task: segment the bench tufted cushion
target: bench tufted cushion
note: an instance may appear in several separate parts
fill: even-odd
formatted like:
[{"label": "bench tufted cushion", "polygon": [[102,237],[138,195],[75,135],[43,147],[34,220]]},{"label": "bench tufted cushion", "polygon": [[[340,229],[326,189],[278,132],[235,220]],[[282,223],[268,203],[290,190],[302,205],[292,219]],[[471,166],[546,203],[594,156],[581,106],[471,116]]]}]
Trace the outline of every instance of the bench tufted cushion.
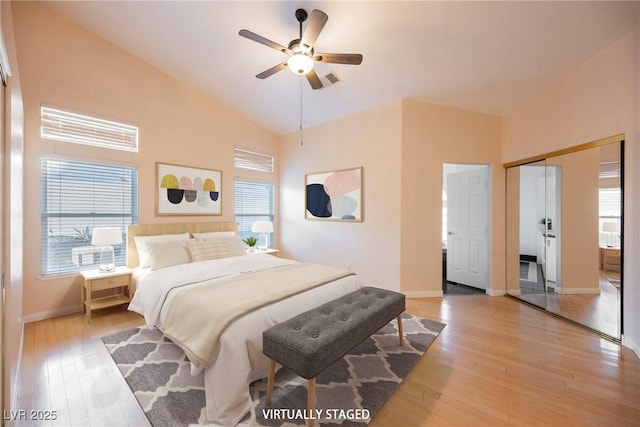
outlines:
[{"label": "bench tufted cushion", "polygon": [[364,287],[292,318],[263,331],[263,353],[272,359],[289,368],[305,379],[313,378],[337,360],[341,358],[351,350],[405,310],[405,296],[400,293],[373,287]]}]

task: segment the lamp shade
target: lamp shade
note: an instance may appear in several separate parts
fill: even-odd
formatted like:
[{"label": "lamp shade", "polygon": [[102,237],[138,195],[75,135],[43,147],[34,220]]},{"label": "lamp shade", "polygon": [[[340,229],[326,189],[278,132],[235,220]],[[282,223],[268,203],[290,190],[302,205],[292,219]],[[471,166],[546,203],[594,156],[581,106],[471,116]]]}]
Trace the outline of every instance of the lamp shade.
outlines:
[{"label": "lamp shade", "polygon": [[95,246],[108,246],[120,244],[122,243],[122,233],[120,227],[99,227],[93,229],[91,244]]},{"label": "lamp shade", "polygon": [[273,224],[271,221],[257,221],[252,223],[252,232],[257,233],[271,233],[274,231]]},{"label": "lamp shade", "polygon": [[620,224],[616,222],[604,222],[602,226],[602,231],[605,232],[611,232],[616,233],[620,232]]}]

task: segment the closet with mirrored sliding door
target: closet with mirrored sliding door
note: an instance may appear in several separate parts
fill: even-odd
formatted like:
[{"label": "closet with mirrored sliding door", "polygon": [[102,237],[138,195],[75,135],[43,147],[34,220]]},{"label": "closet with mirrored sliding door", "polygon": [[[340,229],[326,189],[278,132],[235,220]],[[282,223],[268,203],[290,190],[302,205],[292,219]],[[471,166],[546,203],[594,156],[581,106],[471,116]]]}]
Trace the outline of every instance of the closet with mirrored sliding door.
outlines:
[{"label": "closet with mirrored sliding door", "polygon": [[580,325],[611,339],[620,340],[622,332],[622,302],[624,287],[622,266],[624,227],[623,214],[624,190],[624,134],[506,164],[506,292],[509,296]]}]

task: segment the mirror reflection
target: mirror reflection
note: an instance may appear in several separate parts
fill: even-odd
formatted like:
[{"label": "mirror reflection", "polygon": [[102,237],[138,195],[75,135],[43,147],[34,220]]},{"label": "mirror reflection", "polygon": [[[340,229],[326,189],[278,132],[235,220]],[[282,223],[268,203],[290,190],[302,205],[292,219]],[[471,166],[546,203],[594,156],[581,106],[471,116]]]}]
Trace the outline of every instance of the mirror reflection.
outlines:
[{"label": "mirror reflection", "polygon": [[[549,227],[549,240],[553,235],[551,229],[553,222],[551,218],[547,219],[545,200],[545,162],[540,162],[532,164],[524,165],[520,167],[519,229],[519,270],[520,297],[533,304],[545,308],[545,279],[551,279],[545,271],[545,244],[547,237],[547,227]],[[553,267],[554,275],[553,279],[555,283],[555,267]],[[553,268],[548,268],[550,273]]]},{"label": "mirror reflection", "polygon": [[622,141],[549,157],[539,162],[510,167],[507,172],[507,293],[520,299],[612,337],[619,339],[621,335],[620,315],[622,282],[621,266],[622,250]]}]

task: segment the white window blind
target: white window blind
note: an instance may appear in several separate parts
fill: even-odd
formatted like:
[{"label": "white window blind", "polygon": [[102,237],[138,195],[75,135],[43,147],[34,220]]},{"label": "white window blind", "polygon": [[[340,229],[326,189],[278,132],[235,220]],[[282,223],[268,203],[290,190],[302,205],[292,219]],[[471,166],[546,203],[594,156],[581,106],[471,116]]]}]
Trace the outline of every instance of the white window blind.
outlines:
[{"label": "white window blind", "polygon": [[234,147],[234,165],[235,167],[265,172],[274,172],[274,157],[269,154],[260,153],[253,151],[237,147]]},{"label": "white window blind", "polygon": [[[236,179],[234,192],[235,196],[235,220],[238,224],[238,233],[243,239],[247,237],[252,236],[257,238],[259,234],[251,232],[253,221],[273,221],[274,215],[274,189],[273,184],[269,183]],[[268,238],[272,242],[272,234]]]},{"label": "white window blind", "polygon": [[42,159],[41,226],[41,270],[43,275],[59,274],[74,271],[97,268],[99,261],[99,249],[90,245],[93,227],[121,227],[123,234],[123,243],[114,247],[117,265],[124,265],[126,256],[125,234],[127,225],[137,223],[138,215],[137,189],[138,185],[137,170],[132,167],[45,157]]},{"label": "white window blind", "polygon": [[606,230],[611,228],[612,224],[616,224],[619,231],[622,226],[622,188],[599,188],[599,244],[603,246],[612,246],[616,247],[620,246],[620,232],[613,232]]},{"label": "white window blind", "polygon": [[599,216],[602,218],[621,218],[622,199],[621,188],[599,188]]},{"label": "white window blind", "polygon": [[107,148],[138,152],[138,128],[134,126],[65,111],[43,106],[41,110],[41,134],[42,138]]},{"label": "white window blind", "polygon": [[621,166],[620,161],[610,161],[608,162],[601,162],[599,166],[599,176],[602,180],[602,178],[619,178],[621,175]]}]

